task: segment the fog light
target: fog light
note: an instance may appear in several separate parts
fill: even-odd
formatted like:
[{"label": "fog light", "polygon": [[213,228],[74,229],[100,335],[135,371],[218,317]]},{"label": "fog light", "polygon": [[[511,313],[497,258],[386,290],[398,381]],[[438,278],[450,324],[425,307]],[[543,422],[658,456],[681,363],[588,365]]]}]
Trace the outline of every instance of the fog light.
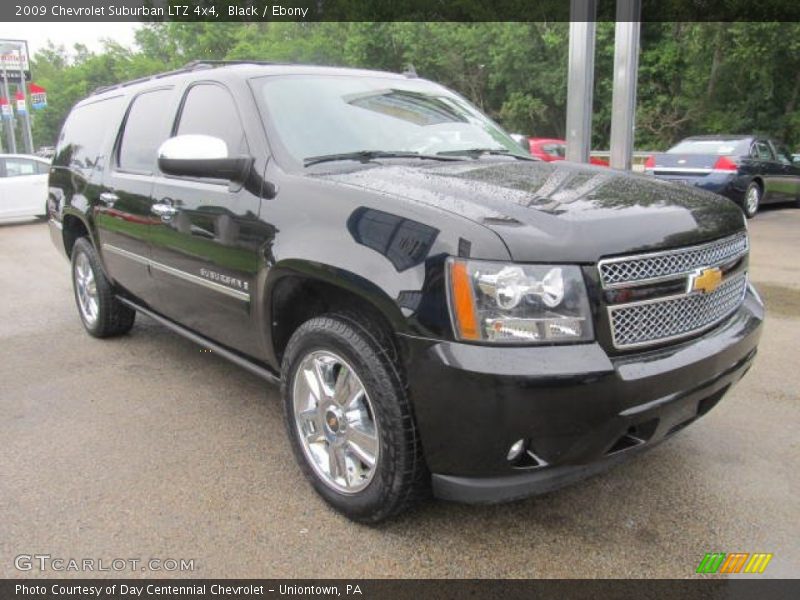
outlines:
[{"label": "fog light", "polygon": [[509,451],[507,455],[507,461],[511,462],[515,461],[522,454],[525,449],[525,439],[520,439],[511,446]]}]

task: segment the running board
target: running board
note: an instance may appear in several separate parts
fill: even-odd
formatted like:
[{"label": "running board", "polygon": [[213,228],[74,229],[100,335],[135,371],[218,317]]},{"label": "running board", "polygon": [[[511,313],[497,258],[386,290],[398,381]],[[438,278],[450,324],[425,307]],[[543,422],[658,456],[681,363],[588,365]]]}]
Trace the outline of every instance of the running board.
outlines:
[{"label": "running board", "polygon": [[187,339],[212,350],[216,354],[226,359],[275,385],[280,383],[280,378],[271,371],[251,361],[200,335],[189,330],[166,318],[123,297],[116,296],[120,302],[160,323],[176,333]]}]

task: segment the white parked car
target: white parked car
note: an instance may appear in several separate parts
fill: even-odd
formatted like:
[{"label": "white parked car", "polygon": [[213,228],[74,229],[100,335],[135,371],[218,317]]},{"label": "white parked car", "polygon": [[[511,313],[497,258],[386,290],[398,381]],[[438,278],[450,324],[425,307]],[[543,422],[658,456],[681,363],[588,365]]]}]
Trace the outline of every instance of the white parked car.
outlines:
[{"label": "white parked car", "polygon": [[46,159],[34,155],[12,154],[0,154],[0,221],[21,219],[46,216],[46,207],[48,188],[48,174],[50,167],[50,162]]}]

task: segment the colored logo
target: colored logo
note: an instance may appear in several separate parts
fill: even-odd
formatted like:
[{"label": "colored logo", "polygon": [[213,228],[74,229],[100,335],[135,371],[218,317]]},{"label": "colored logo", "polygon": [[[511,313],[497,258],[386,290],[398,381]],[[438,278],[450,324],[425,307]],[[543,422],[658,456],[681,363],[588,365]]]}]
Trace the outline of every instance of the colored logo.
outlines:
[{"label": "colored logo", "polygon": [[715,266],[710,268],[700,269],[691,275],[689,279],[689,288],[688,293],[695,292],[701,292],[705,294],[711,293],[718,288],[722,281],[722,271]]},{"label": "colored logo", "polygon": [[701,574],[730,574],[745,573],[762,574],[774,555],[770,553],[756,553],[752,554],[746,553],[706,553],[704,557],[697,568],[696,573]]}]

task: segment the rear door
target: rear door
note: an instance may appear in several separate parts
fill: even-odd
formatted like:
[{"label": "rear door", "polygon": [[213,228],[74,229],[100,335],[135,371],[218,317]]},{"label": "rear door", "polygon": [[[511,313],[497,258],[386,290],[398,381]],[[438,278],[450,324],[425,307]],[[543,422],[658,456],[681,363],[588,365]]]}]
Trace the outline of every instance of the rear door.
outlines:
[{"label": "rear door", "polygon": [[173,89],[167,87],[144,91],[135,95],[130,102],[114,148],[113,159],[104,179],[95,210],[95,218],[104,261],[112,279],[145,304],[155,304],[157,300],[156,289],[148,267],[151,254],[151,237],[153,226],[159,221],[151,211],[153,202],[151,196],[153,187],[157,148],[169,135],[171,124],[169,110],[173,100]]},{"label": "rear door", "polygon": [[[260,190],[249,190],[227,181],[161,175],[157,178],[153,191],[153,200],[169,210],[156,223],[153,233],[153,276],[157,283],[160,297],[159,311],[185,326],[216,341],[251,355],[261,355],[258,335],[251,322],[251,294],[258,269],[263,225],[259,222]],[[186,89],[174,128],[174,135],[197,134],[209,135],[224,140],[230,155],[251,153],[238,105],[227,88],[216,82],[193,83]]]}]

